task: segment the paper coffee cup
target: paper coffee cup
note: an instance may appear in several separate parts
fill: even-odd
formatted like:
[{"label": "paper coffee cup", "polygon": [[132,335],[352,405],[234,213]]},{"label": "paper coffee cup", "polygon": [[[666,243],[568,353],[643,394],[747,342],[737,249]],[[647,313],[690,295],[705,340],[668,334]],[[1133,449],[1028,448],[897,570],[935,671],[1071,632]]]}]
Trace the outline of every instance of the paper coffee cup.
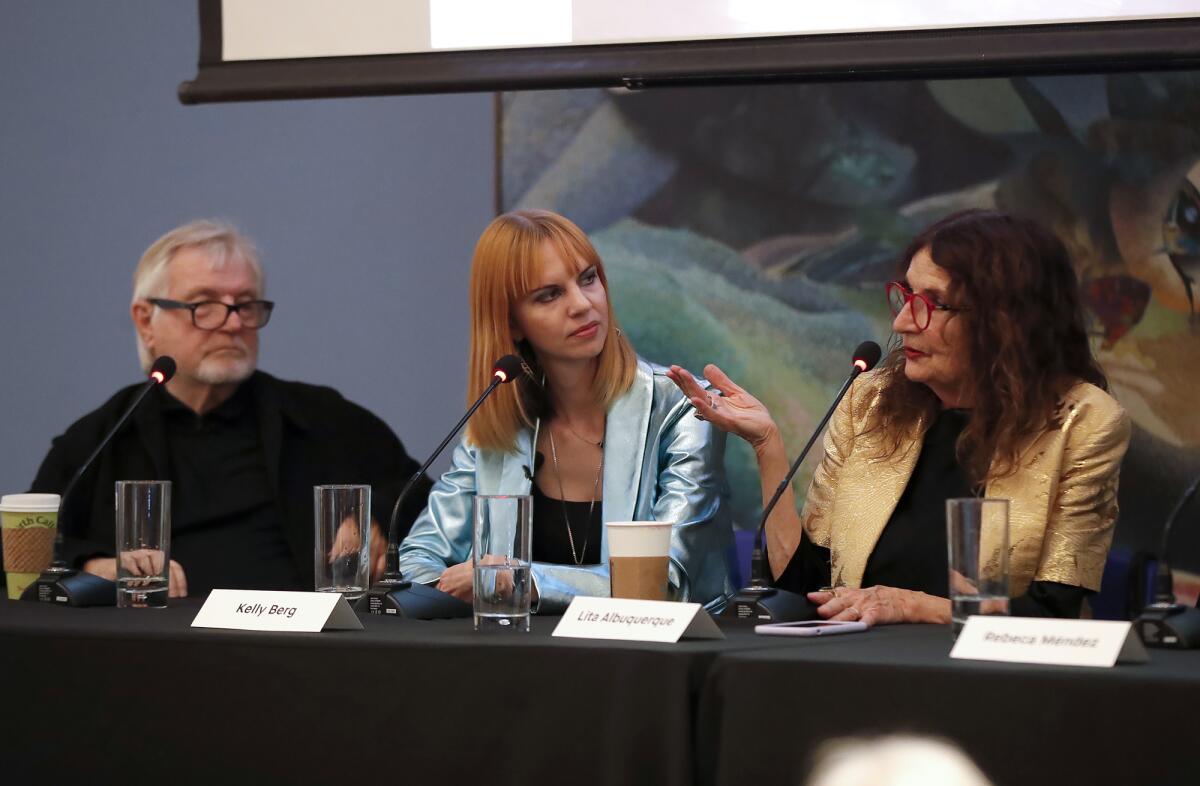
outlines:
[{"label": "paper coffee cup", "polygon": [[608,536],[611,593],[612,597],[651,600],[666,600],[668,596],[668,568],[671,536],[673,525],[668,522],[611,522],[606,525]]},{"label": "paper coffee cup", "polygon": [[0,525],[2,529],[3,562],[9,599],[19,599],[25,588],[37,580],[42,571],[49,567],[52,560],[60,496],[56,494],[11,494],[0,497]]}]

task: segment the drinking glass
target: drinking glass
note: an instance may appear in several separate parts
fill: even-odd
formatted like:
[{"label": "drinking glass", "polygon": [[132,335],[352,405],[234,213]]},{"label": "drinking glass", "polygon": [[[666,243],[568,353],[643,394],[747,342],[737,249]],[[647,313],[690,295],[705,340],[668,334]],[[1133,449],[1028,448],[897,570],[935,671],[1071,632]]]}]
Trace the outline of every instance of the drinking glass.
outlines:
[{"label": "drinking glass", "polygon": [[116,521],[117,607],[166,608],[169,583],[171,481],[117,481],[115,485]]},{"label": "drinking glass", "polygon": [[512,630],[528,632],[530,625],[531,595],[531,543],[532,497],[527,495],[496,496],[476,495],[473,507],[473,601],[475,630]]},{"label": "drinking glass", "polygon": [[948,533],[949,581],[952,610],[953,634],[955,638],[970,615],[1007,615],[1009,611],[1009,503],[1008,499],[958,498],[946,500],[946,509]]},{"label": "drinking glass", "polygon": [[367,485],[314,485],[315,548],[314,561],[316,592],[341,592],[349,601],[357,600],[365,594],[369,584],[371,520],[371,487]]}]

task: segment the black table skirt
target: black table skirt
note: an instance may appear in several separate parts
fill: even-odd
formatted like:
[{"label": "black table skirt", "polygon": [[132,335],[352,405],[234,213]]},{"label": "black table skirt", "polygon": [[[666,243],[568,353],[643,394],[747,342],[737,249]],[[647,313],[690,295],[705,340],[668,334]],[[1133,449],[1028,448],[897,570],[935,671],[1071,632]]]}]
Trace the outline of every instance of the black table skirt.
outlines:
[{"label": "black table skirt", "polygon": [[75,777],[97,784],[131,779],[226,786],[239,783],[456,783],[691,784],[694,780],[695,708],[713,660],[721,654],[765,645],[750,631],[730,631],[728,640],[667,645],[551,639],[557,618],[535,617],[529,634],[475,634],[470,620],[423,622],[364,616],[365,631],[307,634],[252,633],[189,628],[200,604],[193,602],[165,609],[73,609],[14,602],[0,602],[0,650],[5,686],[0,734],[4,779],[21,774],[48,780]]},{"label": "black table skirt", "polygon": [[1150,663],[1102,669],[1021,665],[951,660],[951,636],[945,626],[895,626],[852,635],[809,640],[805,646],[766,652],[729,653],[714,663],[699,714],[698,779],[701,784],[743,784],[800,782],[818,745],[831,737],[906,732],[935,735],[955,741],[969,753],[997,786],[1063,786],[1067,784],[1122,784],[1133,786],[1200,784],[1200,760],[1196,731],[1200,713],[1200,652],[1152,650]]},{"label": "black table skirt", "polygon": [[647,644],[553,639],[555,618],[535,618],[530,634],[477,635],[468,620],[423,622],[364,616],[365,631],[312,634],[253,633],[189,628],[199,604],[192,602],[162,610],[73,609],[0,601],[0,674],[3,681],[0,744],[3,781],[74,779],[95,784],[145,778],[180,784],[345,783],[628,784],[800,784],[817,744],[836,735],[905,731],[937,734],[959,742],[1000,786],[1035,784],[1200,784],[1192,740],[1200,694],[1200,652],[1153,651],[1150,664],[1103,670],[952,661],[948,629],[937,626],[898,626],[847,636],[797,640],[756,636],[744,629],[726,629],[726,641]]}]

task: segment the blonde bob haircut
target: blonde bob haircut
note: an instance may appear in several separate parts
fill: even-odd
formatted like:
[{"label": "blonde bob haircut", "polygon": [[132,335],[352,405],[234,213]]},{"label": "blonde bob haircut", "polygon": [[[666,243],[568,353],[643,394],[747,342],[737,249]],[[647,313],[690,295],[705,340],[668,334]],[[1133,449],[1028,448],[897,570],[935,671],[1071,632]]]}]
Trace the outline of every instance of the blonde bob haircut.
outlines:
[{"label": "blonde bob haircut", "polygon": [[[546,210],[518,210],[497,217],[483,232],[474,251],[470,281],[471,335],[466,399],[472,403],[492,381],[494,361],[507,354],[519,353],[529,368],[529,372],[497,390],[468,424],[467,440],[478,448],[514,452],[518,431],[554,414],[542,383],[543,375],[530,343],[514,339],[513,305],[541,285],[544,244],[548,242],[579,272],[594,266],[607,295],[609,286],[602,260],[582,230],[565,217]],[[632,346],[619,329],[609,297],[608,329],[592,385],[596,402],[606,408],[632,386],[638,360]]]}]

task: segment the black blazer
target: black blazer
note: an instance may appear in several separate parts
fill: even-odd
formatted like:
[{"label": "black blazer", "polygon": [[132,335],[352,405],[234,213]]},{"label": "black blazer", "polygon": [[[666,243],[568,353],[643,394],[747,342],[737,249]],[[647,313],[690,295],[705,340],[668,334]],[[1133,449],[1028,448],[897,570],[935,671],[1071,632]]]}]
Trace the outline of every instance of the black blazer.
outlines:
[{"label": "black blazer", "polygon": [[[310,587],[314,579],[314,550],[313,485],[359,483],[372,485],[372,516],[386,529],[398,492],[420,465],[407,455],[399,439],[383,421],[330,388],[280,380],[259,370],[243,384],[251,386],[270,485],[274,491],[286,539],[300,575]],[[90,557],[115,554],[115,480],[172,480],[161,410],[161,394],[152,393],[90,468],[65,504],[60,524],[64,529],[65,559],[77,569]],[[60,493],[72,475],[133,400],[141,384],[122,389],[98,409],[80,419],[54,441],[33,482],[32,492]],[[425,505],[431,482],[426,476],[406,502],[401,517],[401,537]]]}]

